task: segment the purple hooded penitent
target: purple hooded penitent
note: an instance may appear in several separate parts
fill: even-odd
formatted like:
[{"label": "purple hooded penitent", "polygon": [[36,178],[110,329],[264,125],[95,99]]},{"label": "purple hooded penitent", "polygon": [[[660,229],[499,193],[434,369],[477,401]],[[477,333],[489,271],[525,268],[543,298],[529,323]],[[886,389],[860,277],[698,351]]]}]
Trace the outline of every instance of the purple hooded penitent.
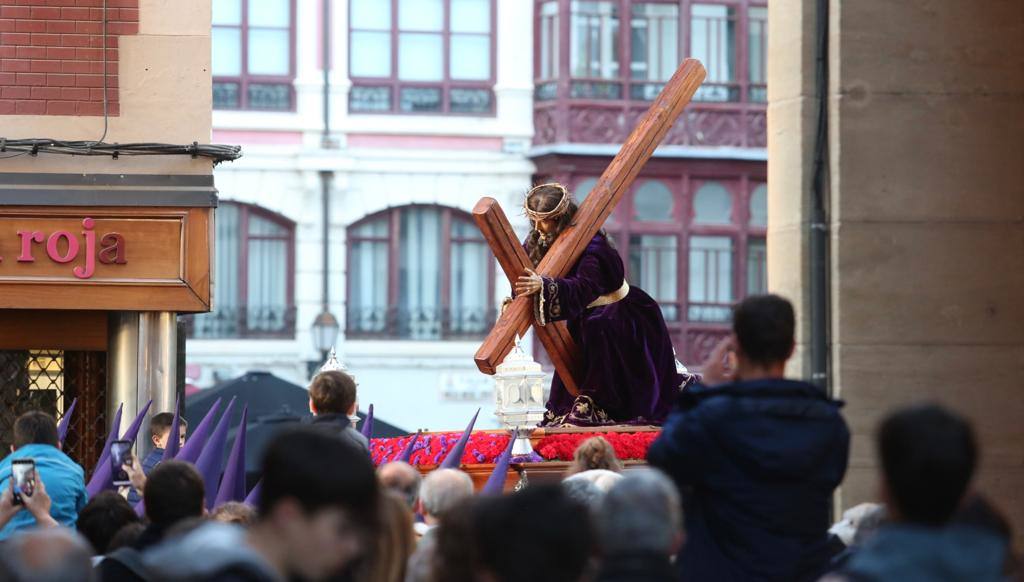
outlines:
[{"label": "purple hooded penitent", "polygon": [[421,431],[417,431],[408,441],[400,455],[393,460],[409,463],[414,452],[416,443],[421,435]]},{"label": "purple hooded penitent", "polygon": [[219,409],[221,400],[219,397],[214,403],[198,425],[194,430],[184,446],[178,453],[175,459],[195,464],[201,452],[213,429],[213,422],[216,417],[216,413]]},{"label": "purple hooded penitent", "polygon": [[216,492],[223,465],[224,449],[235,398],[231,398],[221,418],[195,463],[198,471],[203,478],[205,491],[207,492],[206,503],[208,509],[212,509],[215,499],[213,492]]},{"label": "purple hooded penitent", "polygon": [[488,480],[480,492],[481,495],[500,495],[503,493],[509,467],[513,446],[515,442],[515,430],[510,436],[508,445],[506,449],[498,458],[494,469]]},{"label": "purple hooded penitent", "polygon": [[447,468],[458,469],[461,465],[461,460],[472,431],[474,425],[480,411],[479,407],[462,436],[448,454],[441,464],[439,468]]},{"label": "purple hooded penitent", "polygon": [[244,503],[253,507],[258,506],[260,497],[261,490],[263,482],[262,477],[245,498]]},{"label": "purple hooded penitent", "polygon": [[180,450],[180,404],[176,401],[174,414],[161,462],[174,459]]},{"label": "purple hooded penitent", "polygon": [[220,483],[215,500],[214,507],[230,501],[243,501],[246,495],[245,483],[246,479],[245,450],[247,419],[247,405],[243,410],[240,423],[236,432],[236,438],[230,453],[225,471]]},{"label": "purple hooded penitent", "polygon": [[94,475],[99,471],[102,466],[108,462],[111,443],[119,438],[120,425],[123,411],[123,403],[121,403],[116,412],[102,450],[100,458],[90,475]]},{"label": "purple hooded penitent", "polygon": [[372,439],[372,434],[374,414],[374,405],[371,403],[368,408],[367,414],[362,428],[360,433],[368,440]]},{"label": "purple hooded penitent", "polygon": [[75,398],[63,416],[57,428],[58,434],[58,439],[61,444],[64,443],[69,424],[77,404],[77,398]]},{"label": "purple hooded penitent", "polygon": [[[94,497],[112,486],[112,470],[109,461],[109,443],[108,446],[107,462],[101,462],[96,469],[86,488],[90,498]],[[151,399],[140,411],[121,439],[134,442],[142,423],[142,422],[152,403]]]}]

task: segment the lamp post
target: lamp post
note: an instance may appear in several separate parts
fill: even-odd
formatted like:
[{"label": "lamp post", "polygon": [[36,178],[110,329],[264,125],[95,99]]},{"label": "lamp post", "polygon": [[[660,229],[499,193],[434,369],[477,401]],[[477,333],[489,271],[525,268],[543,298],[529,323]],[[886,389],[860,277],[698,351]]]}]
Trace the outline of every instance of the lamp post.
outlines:
[{"label": "lamp post", "polygon": [[511,438],[515,439],[512,450],[512,462],[533,462],[543,460],[532,448],[530,436],[544,416],[545,411],[543,382],[545,377],[540,364],[533,360],[522,348],[518,335],[513,349],[496,368],[495,381],[496,415],[503,426],[511,431]]},{"label": "lamp post", "polygon": [[336,343],[339,333],[340,327],[336,317],[326,309],[316,316],[312,325],[312,332],[314,347],[320,352],[322,361],[327,359],[328,353]]}]

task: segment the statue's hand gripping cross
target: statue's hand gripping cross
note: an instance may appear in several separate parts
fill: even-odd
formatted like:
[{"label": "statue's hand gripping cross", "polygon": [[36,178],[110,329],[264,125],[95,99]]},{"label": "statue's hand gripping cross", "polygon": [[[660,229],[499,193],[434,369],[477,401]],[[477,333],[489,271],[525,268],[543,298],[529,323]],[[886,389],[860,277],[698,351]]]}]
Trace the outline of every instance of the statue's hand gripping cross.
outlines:
[{"label": "statue's hand gripping cross", "polygon": [[[666,85],[600,178],[577,212],[574,224],[560,234],[535,270],[543,276],[558,278],[565,276],[580,257],[588,244],[614,209],[664,136],[689,102],[706,75],[704,67],[696,59],[686,59]],[[474,218],[512,285],[525,270],[533,266],[496,200],[483,197],[473,209]],[[524,334],[534,322],[533,296],[520,296],[515,299],[501,315],[474,357],[479,370],[487,374],[494,374],[497,366],[512,349],[516,336]],[[568,391],[575,396],[579,391],[580,354],[563,322],[545,325],[534,325],[535,333],[544,347]]]}]

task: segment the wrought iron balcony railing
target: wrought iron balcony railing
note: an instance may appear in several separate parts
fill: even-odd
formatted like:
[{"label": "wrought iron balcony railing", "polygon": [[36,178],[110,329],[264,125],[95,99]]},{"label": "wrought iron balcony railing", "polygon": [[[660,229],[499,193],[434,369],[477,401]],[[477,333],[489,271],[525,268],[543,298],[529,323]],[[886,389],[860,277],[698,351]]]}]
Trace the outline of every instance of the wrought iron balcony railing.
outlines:
[{"label": "wrought iron balcony railing", "polygon": [[295,320],[296,310],[294,306],[226,306],[209,313],[183,316],[187,337],[195,339],[284,339],[295,338]]},{"label": "wrought iron balcony railing", "polygon": [[447,309],[431,308],[411,309],[400,307],[350,307],[347,314],[346,337],[356,339],[462,340],[480,339],[492,328],[497,316],[497,310],[492,308],[466,309]]}]

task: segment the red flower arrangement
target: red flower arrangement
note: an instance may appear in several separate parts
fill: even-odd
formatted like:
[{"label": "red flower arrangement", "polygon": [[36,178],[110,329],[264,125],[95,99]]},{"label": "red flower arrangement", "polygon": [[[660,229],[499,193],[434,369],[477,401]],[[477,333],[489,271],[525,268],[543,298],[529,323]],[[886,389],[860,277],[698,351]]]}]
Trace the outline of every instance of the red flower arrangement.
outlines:
[{"label": "red flower arrangement", "polygon": [[[534,449],[547,461],[570,461],[578,445],[589,437],[602,436],[611,443],[619,460],[644,460],[651,443],[660,435],[660,431],[631,432],[598,432],[553,434],[545,436]],[[505,432],[472,432],[460,463],[467,465],[494,463],[508,445],[509,436]],[[461,437],[461,432],[422,434],[416,443],[409,462],[415,466],[427,466],[440,464]],[[401,454],[414,435],[404,437],[371,439],[370,448],[371,455],[375,465],[396,460]]]},{"label": "red flower arrangement", "polygon": [[554,461],[567,461],[572,460],[574,452],[583,441],[596,436],[601,436],[608,440],[614,449],[617,457],[622,460],[642,460],[646,458],[647,450],[652,442],[660,435],[660,431],[646,431],[633,433],[626,432],[588,433],[576,433],[554,434],[545,436],[535,448],[544,459]]},{"label": "red flower arrangement", "polygon": [[[508,447],[509,434],[498,432],[473,432],[467,443],[461,462],[465,465],[494,463],[499,455]],[[435,465],[440,464],[462,436],[461,432],[422,434],[414,446],[414,451],[410,458],[410,463],[414,466]],[[371,457],[375,465],[396,460],[402,453],[413,435],[404,437],[372,439],[370,446]]]}]

